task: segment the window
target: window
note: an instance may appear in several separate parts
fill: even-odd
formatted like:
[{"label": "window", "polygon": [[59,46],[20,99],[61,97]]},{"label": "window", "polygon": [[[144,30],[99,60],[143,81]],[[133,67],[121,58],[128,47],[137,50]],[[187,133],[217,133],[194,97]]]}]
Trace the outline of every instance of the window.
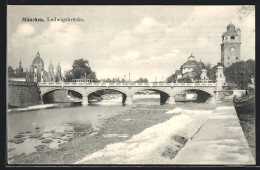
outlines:
[{"label": "window", "polygon": [[231,63],[227,63],[228,67],[230,64]]},{"label": "window", "polygon": [[231,39],[235,39],[235,37],[233,36],[231,36]]},{"label": "window", "polygon": [[230,57],[227,57],[227,59],[230,59]]},{"label": "window", "polygon": [[235,58],[238,59],[238,57]]}]

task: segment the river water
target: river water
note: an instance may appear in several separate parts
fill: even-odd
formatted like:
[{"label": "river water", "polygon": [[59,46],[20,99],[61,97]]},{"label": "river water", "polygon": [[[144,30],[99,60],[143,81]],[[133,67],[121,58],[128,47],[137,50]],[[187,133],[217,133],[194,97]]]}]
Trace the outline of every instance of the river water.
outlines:
[{"label": "river water", "polygon": [[[83,128],[84,133],[88,131],[89,132],[99,128],[103,121],[108,118],[121,114],[125,111],[131,109],[131,107],[127,105],[123,105],[121,96],[115,96],[110,99],[103,100],[99,102],[93,102],[86,106],[81,105],[71,106],[58,105],[55,107],[37,110],[19,111],[12,111],[8,112],[8,159],[11,159],[13,156],[23,154],[29,154],[37,151],[37,146],[41,145],[42,146],[52,148],[58,148],[60,144],[70,141],[75,131],[79,131]],[[150,105],[160,105],[160,95],[133,95],[133,104]],[[14,140],[18,140],[18,142],[14,142]],[[48,142],[49,139],[53,142]]]}]

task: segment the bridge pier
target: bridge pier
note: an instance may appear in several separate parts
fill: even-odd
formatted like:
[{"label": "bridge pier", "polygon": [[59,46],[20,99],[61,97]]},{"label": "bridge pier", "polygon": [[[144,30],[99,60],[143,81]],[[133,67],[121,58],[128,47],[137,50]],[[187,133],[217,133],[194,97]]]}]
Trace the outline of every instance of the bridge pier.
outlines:
[{"label": "bridge pier", "polygon": [[40,94],[40,104],[44,104],[43,97],[44,96]]},{"label": "bridge pier", "polygon": [[168,104],[175,104],[175,100],[174,96],[169,96],[168,99]]},{"label": "bridge pier", "polygon": [[160,93],[160,103],[163,104],[167,102],[169,97],[169,95],[165,93]]},{"label": "bridge pier", "polygon": [[133,103],[133,100],[131,95],[122,94],[122,103],[124,103],[130,105]]},{"label": "bridge pier", "polygon": [[88,105],[88,97],[89,96],[86,95],[82,96],[82,105]]},{"label": "bridge pier", "polygon": [[210,104],[216,104],[217,99],[216,96],[212,96],[208,98],[207,102]]}]

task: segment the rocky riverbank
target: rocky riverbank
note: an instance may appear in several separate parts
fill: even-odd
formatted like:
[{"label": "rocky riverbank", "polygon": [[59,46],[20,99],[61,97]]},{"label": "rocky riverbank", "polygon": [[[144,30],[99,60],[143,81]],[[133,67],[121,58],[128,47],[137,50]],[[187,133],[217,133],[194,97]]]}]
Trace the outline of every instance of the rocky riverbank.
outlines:
[{"label": "rocky riverbank", "polygon": [[[71,164],[76,162],[80,160],[86,156],[103,149],[110,144],[122,142],[126,141],[130,139],[135,135],[140,133],[144,130],[148,128],[171,119],[174,115],[175,116],[179,114],[164,114],[173,108],[169,105],[154,106],[150,106],[136,105],[121,114],[111,118],[106,119],[102,125],[98,128],[93,129],[93,131],[89,134],[76,136],[72,136],[71,141],[61,144],[58,149],[45,148],[41,148],[36,152],[29,155],[21,155],[15,156],[11,163],[14,164]],[[176,107],[187,110],[211,110],[215,108],[215,105],[203,104],[185,103],[187,104],[177,104],[173,106]],[[181,139],[183,141],[181,136],[174,136],[177,140]],[[164,154],[167,155],[167,148]]]}]

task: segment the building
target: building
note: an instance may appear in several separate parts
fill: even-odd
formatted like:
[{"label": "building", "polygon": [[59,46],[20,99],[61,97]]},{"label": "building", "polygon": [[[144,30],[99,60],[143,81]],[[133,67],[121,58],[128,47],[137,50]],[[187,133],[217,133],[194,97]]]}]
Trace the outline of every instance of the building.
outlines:
[{"label": "building", "polygon": [[227,27],[227,31],[223,33],[222,37],[221,52],[221,64],[225,66],[223,67],[227,67],[233,64],[234,63],[238,62],[241,60],[240,53],[241,47],[240,49],[241,43],[241,31],[238,27],[236,30],[234,25],[230,23]]},{"label": "building", "polygon": [[180,69],[181,69],[182,74],[183,74],[195,71],[196,72],[200,70],[200,66],[199,68],[201,61],[200,62],[200,63],[196,61],[194,56],[191,54],[192,55],[188,57],[188,61],[183,64]]},{"label": "building", "polygon": [[[39,51],[38,51],[35,58],[34,59],[31,66],[30,67],[30,72],[27,72],[26,79],[27,81],[34,82],[53,82],[57,81],[56,76],[54,72],[54,67],[51,61],[50,62],[48,69],[48,73],[44,68],[44,62],[40,55]],[[57,68],[58,72],[56,74],[60,75],[58,76],[61,77],[61,68],[59,64],[58,64]],[[63,80],[60,78],[59,81]]]},{"label": "building", "polygon": [[31,66],[31,72],[32,72],[34,76],[33,75],[33,80],[34,82],[41,81],[42,77],[42,71],[44,71],[44,61],[41,59],[39,51],[38,51],[35,58],[34,59]]},{"label": "building", "polygon": [[193,82],[198,81],[196,80],[200,78],[199,77],[201,70],[204,66],[203,62],[199,61],[199,62],[196,61],[194,56],[192,54],[188,57],[188,61],[185,62],[180,68],[180,70],[176,70],[175,73],[175,78],[176,82],[181,81],[186,81],[187,77],[188,78]]},{"label": "building", "polygon": [[[21,63],[21,59],[20,61],[19,63],[19,67],[18,67],[14,70],[10,65],[8,68],[8,79],[14,81],[25,81],[26,79],[26,72],[23,72],[23,68]],[[27,69],[26,70],[27,72]]]}]

